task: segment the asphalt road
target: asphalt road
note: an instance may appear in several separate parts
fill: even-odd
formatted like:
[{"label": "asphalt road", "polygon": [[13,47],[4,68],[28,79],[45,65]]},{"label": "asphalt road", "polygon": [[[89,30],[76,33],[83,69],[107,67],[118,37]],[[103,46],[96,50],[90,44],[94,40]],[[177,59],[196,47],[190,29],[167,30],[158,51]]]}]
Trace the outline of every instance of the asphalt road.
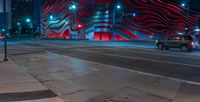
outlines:
[{"label": "asphalt road", "polygon": [[[181,52],[177,50],[163,51],[158,50],[154,47],[152,43],[147,43],[145,46],[145,42],[103,42],[81,41],[53,41],[27,40],[25,41],[15,41],[9,44],[9,53],[11,57],[13,53],[14,54],[19,54],[39,52],[53,52],[59,54],[68,56],[82,59],[98,63],[107,65],[116,66],[124,69],[137,71],[151,74],[161,76],[172,78],[200,83],[200,51],[194,51],[191,53],[187,53]],[[0,51],[3,51],[3,47],[1,43]]]}]

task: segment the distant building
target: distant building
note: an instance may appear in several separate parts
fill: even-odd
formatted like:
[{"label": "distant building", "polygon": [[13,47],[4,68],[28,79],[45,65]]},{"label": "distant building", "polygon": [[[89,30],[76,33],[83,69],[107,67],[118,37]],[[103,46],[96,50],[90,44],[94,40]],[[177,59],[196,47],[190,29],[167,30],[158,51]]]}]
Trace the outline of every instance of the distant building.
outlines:
[{"label": "distant building", "polygon": [[[6,0],[6,27],[12,28],[12,33],[10,33],[14,36],[20,35],[21,36],[31,36],[30,33],[31,35],[33,31],[40,23],[40,8],[42,0]],[[3,23],[4,19],[3,6],[3,0],[0,0],[0,29],[4,26]]]},{"label": "distant building", "polygon": [[6,0],[6,25],[4,25],[4,18],[3,5],[3,0],[0,0],[0,28],[1,30],[4,26],[9,27],[11,27],[11,0]]},{"label": "distant building", "polygon": [[22,35],[20,34],[26,35],[32,33],[33,27],[33,10],[34,0],[12,0],[11,4],[12,10],[11,8],[12,16],[12,24],[13,34],[16,35]]}]

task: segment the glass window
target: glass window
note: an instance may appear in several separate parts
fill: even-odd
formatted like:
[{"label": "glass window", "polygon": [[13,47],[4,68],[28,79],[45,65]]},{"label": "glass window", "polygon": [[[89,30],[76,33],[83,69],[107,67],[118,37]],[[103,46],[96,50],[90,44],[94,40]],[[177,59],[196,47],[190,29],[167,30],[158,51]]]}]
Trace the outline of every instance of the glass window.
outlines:
[{"label": "glass window", "polygon": [[167,39],[169,40],[181,40],[181,36],[172,36]]}]

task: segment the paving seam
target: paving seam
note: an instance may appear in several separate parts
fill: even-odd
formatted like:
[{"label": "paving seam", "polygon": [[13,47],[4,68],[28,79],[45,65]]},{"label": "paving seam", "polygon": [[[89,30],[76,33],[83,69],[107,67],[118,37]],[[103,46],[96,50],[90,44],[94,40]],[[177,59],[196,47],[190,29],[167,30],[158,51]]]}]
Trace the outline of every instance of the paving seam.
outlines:
[{"label": "paving seam", "polygon": [[23,101],[30,100],[28,101],[32,100],[41,99],[50,98],[54,98],[59,96],[56,94],[43,84],[41,81],[37,80],[38,79],[34,77],[31,73],[27,72],[25,68],[15,61],[13,57],[12,59],[12,56],[9,56],[9,59],[14,63],[18,65],[22,72],[26,73],[31,76],[36,80],[39,82],[41,82],[39,83],[48,89],[49,90],[41,90],[35,91],[25,92],[9,93],[0,93],[0,100],[1,100],[0,102],[16,101]]}]

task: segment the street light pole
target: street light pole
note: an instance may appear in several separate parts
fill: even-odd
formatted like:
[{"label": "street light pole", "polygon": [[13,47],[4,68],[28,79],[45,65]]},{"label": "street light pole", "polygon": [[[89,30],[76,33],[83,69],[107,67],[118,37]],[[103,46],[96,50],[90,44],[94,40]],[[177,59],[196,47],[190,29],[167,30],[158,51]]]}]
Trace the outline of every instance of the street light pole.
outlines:
[{"label": "street light pole", "polygon": [[72,33],[74,28],[75,29],[76,28],[75,24],[76,24],[75,20],[76,16],[76,10],[77,8],[75,4],[73,3],[75,2],[70,3],[72,4],[69,8],[71,11],[71,19],[69,27],[69,30],[70,38],[73,39],[72,35],[74,35]]},{"label": "street light pole", "polygon": [[4,61],[8,61],[7,54],[7,36],[6,32],[7,34],[6,25],[6,0],[3,0],[3,4],[4,18]]},{"label": "street light pole", "polygon": [[72,35],[74,34],[72,34],[74,27],[74,11],[72,11],[70,24],[69,26],[69,30],[70,38],[73,39]]},{"label": "street light pole", "polygon": [[115,5],[114,4],[113,11],[113,15],[112,28],[112,39],[114,42],[115,38],[115,21],[116,17],[115,19],[116,11]]},{"label": "street light pole", "polygon": [[190,20],[190,2],[191,0],[186,1],[188,2],[183,2],[183,0],[182,0],[182,4],[181,5],[186,11],[187,18],[185,32],[187,34],[189,34]]},{"label": "street light pole", "polygon": [[[113,0],[113,5],[114,3],[113,8],[113,14],[112,21],[113,19],[112,24],[112,36],[111,34],[112,38],[113,42],[115,39],[115,32],[116,18],[116,12],[118,11],[115,11],[121,9],[121,4],[120,6],[118,0]],[[116,4],[117,2],[117,6]]]},{"label": "street light pole", "polygon": [[186,28],[186,34],[189,34],[190,21],[190,6],[188,2],[187,6],[186,10],[187,8],[187,15],[188,17],[186,26],[187,30]]}]

